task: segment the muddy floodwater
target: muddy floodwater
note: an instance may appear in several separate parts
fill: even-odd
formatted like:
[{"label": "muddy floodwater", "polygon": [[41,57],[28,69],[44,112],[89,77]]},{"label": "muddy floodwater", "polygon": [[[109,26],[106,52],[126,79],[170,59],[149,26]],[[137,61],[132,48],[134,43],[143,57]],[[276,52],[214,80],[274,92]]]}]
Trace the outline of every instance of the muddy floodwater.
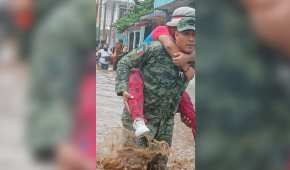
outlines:
[{"label": "muddy floodwater", "polygon": [[[122,149],[121,144],[124,137],[122,136],[123,132],[121,121],[121,116],[123,108],[122,98],[117,96],[114,91],[115,85],[115,72],[111,71],[104,71],[97,69],[96,72],[96,108],[97,116],[96,121],[96,125],[97,153],[97,161],[99,162],[105,158],[111,156],[113,151]],[[180,120],[179,114],[176,114],[173,141],[169,156],[169,169],[174,170],[190,170],[195,169],[194,165],[195,159],[195,146],[194,141],[191,130],[183,124]],[[128,151],[132,151],[130,149],[126,148]]]}]

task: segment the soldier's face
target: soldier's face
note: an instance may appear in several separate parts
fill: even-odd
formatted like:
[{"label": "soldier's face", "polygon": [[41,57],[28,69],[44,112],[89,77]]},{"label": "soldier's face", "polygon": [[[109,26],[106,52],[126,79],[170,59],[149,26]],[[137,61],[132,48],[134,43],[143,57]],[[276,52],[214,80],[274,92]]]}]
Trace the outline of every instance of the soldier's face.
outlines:
[{"label": "soldier's face", "polygon": [[186,30],[188,31],[178,32],[178,30],[175,34],[176,44],[182,52],[189,54],[191,54],[193,51],[195,47],[195,32],[191,30]]},{"label": "soldier's face", "polygon": [[290,25],[288,21],[290,17],[290,0],[243,0],[242,2],[251,21],[252,26],[259,37],[266,43],[271,46],[276,46],[284,48],[290,52]]}]

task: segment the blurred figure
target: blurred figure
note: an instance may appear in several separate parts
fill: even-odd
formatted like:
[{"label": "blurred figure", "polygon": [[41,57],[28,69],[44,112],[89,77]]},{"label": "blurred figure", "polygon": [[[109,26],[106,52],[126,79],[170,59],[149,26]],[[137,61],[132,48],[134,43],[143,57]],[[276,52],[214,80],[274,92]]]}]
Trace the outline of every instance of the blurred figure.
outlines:
[{"label": "blurred figure", "polygon": [[127,54],[129,51],[127,46],[124,46],[123,50],[123,54]]},{"label": "blurred figure", "polygon": [[34,21],[35,13],[34,15],[35,8],[33,0],[15,0],[10,2],[10,9],[12,13],[12,15],[11,13],[14,23],[14,24],[17,29],[17,31],[22,32],[26,32],[30,30],[32,28]]},{"label": "blurred figure", "polygon": [[100,53],[97,52],[101,49],[97,48],[96,49],[96,64],[98,67],[99,63]]},{"label": "blurred figure", "polygon": [[49,13],[39,25],[33,40],[31,74],[31,86],[32,100],[28,122],[27,137],[30,150],[33,155],[37,160],[44,161],[50,161],[55,160],[59,169],[63,170],[80,169],[94,169],[95,165],[95,60],[95,1],[86,1],[70,0],[55,8],[54,12]]},{"label": "blurred figure", "polygon": [[13,50],[14,46],[13,28],[10,15],[9,8],[8,10],[9,5],[9,1],[5,0],[1,0],[0,3],[0,65],[11,63],[11,61],[15,59],[14,57]]},{"label": "blurred figure", "polygon": [[111,53],[110,52],[107,45],[104,45],[104,47],[100,49],[97,53],[98,58],[98,62],[100,65],[102,70],[108,70],[109,66]]},{"label": "blurred figure", "polygon": [[71,0],[61,0],[63,1],[55,0],[12,0],[14,1],[9,1],[9,9],[11,18],[11,22],[16,36],[17,34],[18,43],[19,47],[18,52],[21,58],[24,59],[30,58],[32,49],[32,40],[36,30],[37,30],[39,23],[40,23],[56,8],[60,5]]},{"label": "blurred figure", "polygon": [[0,36],[1,40],[0,42],[4,41],[3,40],[7,35],[9,31],[9,26],[11,25],[10,20],[9,12],[8,7],[9,1],[5,0],[1,0],[0,3]]},{"label": "blurred figure", "polygon": [[113,51],[112,58],[113,70],[116,70],[117,68],[117,62],[119,61],[119,57],[122,55],[123,51],[123,45],[121,41],[120,41],[116,43]]},{"label": "blurred figure", "polygon": [[[245,170],[252,170],[261,169],[266,170],[287,169],[290,145],[289,136],[290,107],[289,103],[290,97],[290,61],[286,54],[289,43],[289,23],[285,22],[285,16],[288,16],[289,1],[285,0],[275,1],[267,0],[263,1],[251,0],[236,2],[224,0],[214,3],[210,1],[204,1],[199,4],[199,27],[197,36],[199,63],[199,74],[197,84],[197,106],[199,112],[198,121],[199,136],[197,138],[197,169],[209,169],[222,170],[226,169]],[[250,18],[250,23],[246,20]]]},{"label": "blurred figure", "polygon": [[242,2],[249,17],[254,30],[261,39],[267,46],[277,48],[286,53],[290,58],[290,24],[287,20],[290,16],[290,0],[263,0],[265,1],[257,0],[246,0]]}]

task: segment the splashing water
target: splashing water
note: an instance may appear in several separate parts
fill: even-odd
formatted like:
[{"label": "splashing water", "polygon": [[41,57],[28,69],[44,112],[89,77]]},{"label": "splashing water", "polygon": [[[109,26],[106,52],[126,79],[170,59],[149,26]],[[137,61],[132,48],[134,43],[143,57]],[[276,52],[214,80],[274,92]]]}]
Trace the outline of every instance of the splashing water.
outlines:
[{"label": "splashing water", "polygon": [[[143,139],[146,141],[146,147],[142,148],[137,146],[134,142],[134,136],[128,133],[128,137],[126,141],[122,146],[118,146],[115,144],[110,144],[111,153],[104,157],[97,160],[97,170],[165,170],[161,164],[155,164],[153,168],[148,165],[161,157],[166,158],[173,154],[169,146],[166,142],[154,140],[149,135],[145,135]],[[173,159],[170,164],[168,169],[173,170],[190,170],[187,168],[189,164],[192,164],[193,160],[181,160]]]}]

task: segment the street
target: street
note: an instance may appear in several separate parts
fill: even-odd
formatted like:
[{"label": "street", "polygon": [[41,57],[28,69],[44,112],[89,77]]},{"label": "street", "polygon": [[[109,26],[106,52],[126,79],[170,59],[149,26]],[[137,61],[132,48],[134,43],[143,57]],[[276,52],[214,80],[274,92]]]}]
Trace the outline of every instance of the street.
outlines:
[{"label": "street", "polygon": [[[27,170],[48,169],[52,169],[49,165],[48,167],[38,166],[32,162],[25,146],[24,138],[25,130],[25,121],[27,117],[27,90],[29,77],[25,65],[5,66],[0,69],[1,76],[0,89],[1,97],[0,95],[1,105],[0,110],[2,127],[0,133],[2,137],[0,141],[0,147],[1,151],[0,156],[0,164],[1,168],[9,170],[20,169]],[[108,144],[110,143],[107,139],[113,139],[113,142],[117,142],[118,137],[120,137],[121,123],[121,115],[123,106],[121,98],[116,96],[114,90],[114,85],[115,73],[111,71],[106,71],[96,70],[96,101],[97,117],[96,119],[97,156],[102,156],[111,149]],[[191,130],[183,125],[180,121],[178,116],[176,116],[176,124],[174,134],[173,145],[172,160],[194,160],[194,143]]]},{"label": "street", "polygon": [[47,166],[37,164],[32,160],[25,143],[25,135],[27,115],[27,106],[28,102],[27,98],[28,82],[29,77],[27,73],[27,68],[25,64],[12,60],[8,62],[0,62],[0,104],[0,122],[1,126],[0,135],[1,136],[0,141],[0,165],[1,169],[10,170],[50,170],[55,169],[48,165]]},{"label": "street", "polygon": [[[96,108],[97,116],[96,120],[97,142],[97,158],[100,158],[104,156],[109,154],[110,151],[117,147],[116,145],[120,144],[118,140],[120,140],[121,129],[121,116],[123,105],[121,97],[116,96],[114,91],[115,77],[115,73],[112,71],[104,71],[97,69],[96,72]],[[192,134],[191,129],[187,128],[180,120],[179,113],[176,117],[172,149],[172,154],[170,158],[171,162],[177,161],[181,161],[186,164],[186,168],[192,170],[194,165],[193,165],[195,148]]]}]

